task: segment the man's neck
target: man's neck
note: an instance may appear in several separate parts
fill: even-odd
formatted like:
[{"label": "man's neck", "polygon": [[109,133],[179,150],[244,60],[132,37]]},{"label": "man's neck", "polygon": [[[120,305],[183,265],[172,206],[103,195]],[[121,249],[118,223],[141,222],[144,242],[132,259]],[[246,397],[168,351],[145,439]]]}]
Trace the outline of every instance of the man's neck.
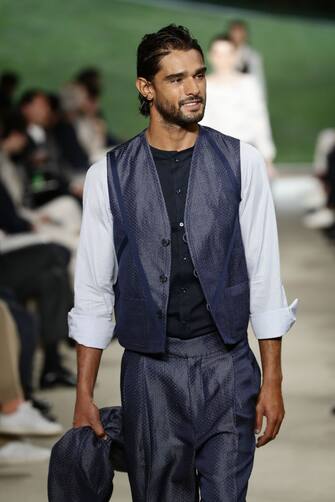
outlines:
[{"label": "man's neck", "polygon": [[190,125],[187,129],[174,124],[168,124],[164,122],[157,123],[151,119],[146,133],[146,137],[149,144],[154,147],[161,150],[178,151],[184,150],[191,147],[195,144],[199,131],[199,126],[195,124]]}]

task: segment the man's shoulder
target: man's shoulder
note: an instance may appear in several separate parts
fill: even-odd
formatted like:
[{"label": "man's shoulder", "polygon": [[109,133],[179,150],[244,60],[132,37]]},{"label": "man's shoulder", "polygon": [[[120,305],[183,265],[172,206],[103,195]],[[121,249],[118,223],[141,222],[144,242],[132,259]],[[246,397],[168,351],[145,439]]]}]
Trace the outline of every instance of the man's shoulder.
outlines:
[{"label": "man's shoulder", "polygon": [[107,152],[107,156],[108,154],[113,153],[116,157],[120,157],[121,156],[130,149],[135,147],[138,146],[141,142],[141,140],[145,130],[139,131],[136,135],[125,141],[117,145]]},{"label": "man's shoulder", "polygon": [[103,178],[105,174],[107,162],[106,161],[106,155],[105,155],[99,159],[90,166],[87,171],[86,174],[85,178],[86,182],[89,182],[94,179],[94,180],[98,180]]},{"label": "man's shoulder", "polygon": [[240,145],[240,139],[237,138],[226,134],[216,129],[212,128],[208,126],[202,125],[201,127],[205,130],[206,134],[210,136],[213,140],[216,140],[219,144],[222,143],[226,145],[233,144],[235,147]]}]

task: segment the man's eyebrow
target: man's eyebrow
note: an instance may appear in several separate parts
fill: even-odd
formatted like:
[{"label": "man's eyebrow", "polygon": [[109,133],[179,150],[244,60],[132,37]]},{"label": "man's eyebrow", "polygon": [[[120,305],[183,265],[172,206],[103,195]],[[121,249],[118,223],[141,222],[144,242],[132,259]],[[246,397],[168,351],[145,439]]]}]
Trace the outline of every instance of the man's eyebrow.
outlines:
[{"label": "man's eyebrow", "polygon": [[206,73],[207,69],[207,68],[206,66],[202,66],[202,67],[196,70],[195,74],[202,73]]},{"label": "man's eyebrow", "polygon": [[[164,80],[171,80],[177,78],[184,77],[186,74],[186,72],[177,72],[179,73],[171,74],[170,74],[165,77],[164,76]],[[207,67],[205,66],[202,67],[197,69],[194,73],[194,75],[204,72],[204,74],[207,70]]]}]

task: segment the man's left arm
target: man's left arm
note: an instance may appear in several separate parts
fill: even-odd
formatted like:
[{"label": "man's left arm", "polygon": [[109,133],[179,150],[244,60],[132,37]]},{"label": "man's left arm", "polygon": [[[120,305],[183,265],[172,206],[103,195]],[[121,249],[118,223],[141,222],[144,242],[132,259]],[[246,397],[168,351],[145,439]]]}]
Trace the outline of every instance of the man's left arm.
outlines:
[{"label": "man's left arm", "polygon": [[279,248],[276,215],[270,184],[267,173],[265,162],[258,150],[241,141],[241,199],[239,213],[242,237],[247,264],[250,288],[250,319],[254,334],[259,342],[263,379],[257,402],[256,411],[255,433],[259,434],[262,428],[264,415],[266,419],[266,425],[264,433],[257,440],[257,447],[262,446],[276,437],[280,428],[285,413],[281,386],[283,378],[281,364],[281,348],[283,335],[288,332],[296,320],[297,298],[289,306],[281,279]]}]

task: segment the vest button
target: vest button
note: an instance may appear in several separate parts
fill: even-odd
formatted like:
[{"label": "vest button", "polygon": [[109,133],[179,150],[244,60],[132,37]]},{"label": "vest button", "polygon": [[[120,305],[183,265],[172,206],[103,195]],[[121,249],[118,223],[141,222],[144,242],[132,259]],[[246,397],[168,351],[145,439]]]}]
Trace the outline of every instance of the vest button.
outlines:
[{"label": "vest button", "polygon": [[210,310],[210,306],[207,302],[206,307],[209,312]]},{"label": "vest button", "polygon": [[187,243],[186,233],[185,232],[182,236],[183,241],[186,243]]},{"label": "vest button", "polygon": [[170,244],[170,240],[168,239],[163,238],[161,241],[162,245],[164,246],[168,246]]},{"label": "vest button", "polygon": [[193,274],[197,279],[198,277],[198,272],[197,274],[195,267],[193,270]]},{"label": "vest button", "polygon": [[163,283],[167,281],[168,279],[168,278],[165,274],[161,274],[160,277],[160,281]]}]

